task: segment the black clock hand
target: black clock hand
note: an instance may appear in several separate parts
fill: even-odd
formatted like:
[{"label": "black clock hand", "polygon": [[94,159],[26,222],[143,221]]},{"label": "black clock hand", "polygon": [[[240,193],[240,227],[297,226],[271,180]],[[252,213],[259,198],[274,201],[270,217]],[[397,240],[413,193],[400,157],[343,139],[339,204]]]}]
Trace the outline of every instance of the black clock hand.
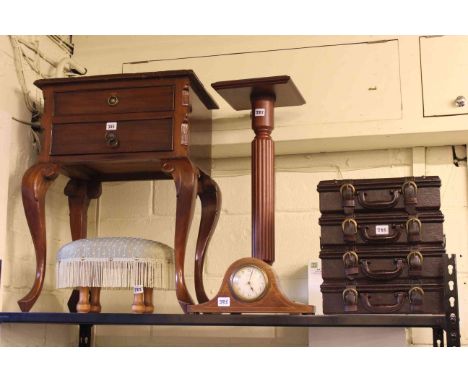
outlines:
[{"label": "black clock hand", "polygon": [[249,285],[252,291],[253,293],[254,291],[253,287],[252,287],[250,282],[253,274],[253,268],[251,271],[251,274],[248,281],[248,285]]}]

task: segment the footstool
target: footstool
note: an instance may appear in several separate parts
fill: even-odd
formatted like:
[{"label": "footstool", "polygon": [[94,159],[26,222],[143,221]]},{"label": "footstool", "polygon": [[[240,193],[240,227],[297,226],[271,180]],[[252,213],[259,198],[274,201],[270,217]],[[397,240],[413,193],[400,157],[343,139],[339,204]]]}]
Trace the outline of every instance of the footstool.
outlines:
[{"label": "footstool", "polygon": [[57,254],[56,271],[56,278],[57,288],[79,288],[79,301],[77,305],[77,312],[84,313],[93,312],[97,313],[101,311],[100,298],[100,288],[114,288],[123,289],[134,288],[134,299],[131,310],[135,313],[152,313],[154,309],[153,302],[153,289],[166,290],[175,290],[174,252],[172,248],[159,242],[139,238],[121,237],[107,237],[105,238],[83,239],[71,242],[61,247]]}]

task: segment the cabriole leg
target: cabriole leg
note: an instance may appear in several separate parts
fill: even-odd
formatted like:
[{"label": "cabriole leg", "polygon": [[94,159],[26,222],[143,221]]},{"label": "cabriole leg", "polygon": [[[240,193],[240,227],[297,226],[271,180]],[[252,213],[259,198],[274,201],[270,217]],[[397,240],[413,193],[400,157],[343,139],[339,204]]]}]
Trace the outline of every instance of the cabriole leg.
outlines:
[{"label": "cabriole leg", "polygon": [[59,174],[59,166],[51,163],[39,163],[30,168],[24,175],[22,181],[22,196],[23,204],[28,225],[31,233],[36,255],[36,270],[35,279],[31,288],[27,295],[17,302],[22,312],[28,312],[32,307],[38,298],[42,289],[45,275],[46,253],[47,249],[46,236],[45,207],[45,198],[47,190]]},{"label": "cabriole leg", "polygon": [[221,208],[221,193],[219,187],[213,179],[204,173],[200,171],[200,176],[198,182],[198,193],[201,203],[201,217],[199,231],[196,248],[194,277],[195,283],[195,289],[198,303],[203,303],[209,301],[205,291],[203,283],[203,270],[205,258],[208,246],[217,224]]},{"label": "cabriole leg", "polygon": [[198,170],[188,159],[171,159],[163,162],[162,170],[171,175],[175,182],[177,197],[176,217],[175,240],[174,246],[175,256],[175,268],[176,294],[182,310],[186,313],[188,305],[192,305],[193,301],[188,291],[185,280],[184,273],[184,265],[187,242],[190,228],[194,213],[195,204],[197,193]]}]

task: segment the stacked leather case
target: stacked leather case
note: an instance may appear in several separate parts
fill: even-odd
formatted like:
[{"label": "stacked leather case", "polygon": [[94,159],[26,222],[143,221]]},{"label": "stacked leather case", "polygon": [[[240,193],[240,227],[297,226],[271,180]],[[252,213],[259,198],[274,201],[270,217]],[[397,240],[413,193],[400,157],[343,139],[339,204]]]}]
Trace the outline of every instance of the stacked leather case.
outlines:
[{"label": "stacked leather case", "polygon": [[443,232],[444,217],[440,210],[440,177],[424,177],[321,181],[318,186],[320,201],[321,253],[323,283],[321,287],[324,314],[355,313],[405,314],[414,313],[436,314],[444,312],[443,261],[445,254],[445,240]]}]

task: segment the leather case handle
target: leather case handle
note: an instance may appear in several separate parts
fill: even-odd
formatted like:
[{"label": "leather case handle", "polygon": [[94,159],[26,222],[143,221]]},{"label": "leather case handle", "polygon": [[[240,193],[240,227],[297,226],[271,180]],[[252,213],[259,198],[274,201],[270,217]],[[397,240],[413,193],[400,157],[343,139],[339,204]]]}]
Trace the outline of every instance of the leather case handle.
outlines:
[{"label": "leather case handle", "polygon": [[360,227],[359,231],[360,233],[361,238],[366,242],[394,242],[398,240],[401,235],[402,231],[401,226],[397,226],[393,225],[392,228],[392,233],[391,233],[387,235],[378,235],[374,234],[374,235],[369,233],[369,226]]},{"label": "leather case handle", "polygon": [[424,301],[424,290],[420,287],[413,287],[407,292],[397,292],[394,294],[395,298],[395,304],[371,304],[371,297],[369,293],[359,293],[354,287],[348,287],[342,292],[345,312],[354,312],[358,310],[358,301],[360,299],[363,306],[366,310],[372,313],[381,313],[385,314],[397,312],[403,308],[407,297],[412,311],[419,311],[423,305]]},{"label": "leather case handle", "polygon": [[404,263],[402,259],[396,260],[396,265],[395,269],[391,270],[371,270],[369,264],[368,260],[361,260],[361,265],[362,273],[367,277],[371,279],[380,280],[390,280],[398,277],[402,272],[404,268]]},{"label": "leather case handle", "polygon": [[351,218],[346,218],[342,223],[342,229],[344,236],[344,240],[347,242],[354,242],[356,241],[356,237],[358,230],[358,225],[355,219]]},{"label": "leather case handle", "polygon": [[342,202],[342,206],[346,215],[347,214],[348,215],[353,213],[355,207],[355,203],[354,196],[356,191],[354,186],[353,185],[349,183],[345,183],[340,187],[340,191]]},{"label": "leather case handle", "polygon": [[354,288],[347,288],[343,291],[342,296],[343,296],[344,308],[345,312],[353,312],[357,311],[358,307],[358,293],[356,289]]},{"label": "leather case handle", "polygon": [[419,219],[415,217],[410,217],[406,222],[406,226],[407,240],[410,242],[419,242],[421,239],[422,224],[420,220]]},{"label": "leather case handle", "polygon": [[353,279],[355,275],[359,275],[359,258],[356,252],[352,251],[348,251],[343,254],[343,258],[344,268],[346,276],[350,279]]},{"label": "leather case handle", "polygon": [[391,305],[383,304],[379,304],[373,305],[370,301],[370,297],[368,293],[361,293],[360,296],[363,305],[366,310],[372,313],[390,313],[399,311],[403,306],[405,302],[406,292],[396,292],[395,295],[395,304],[389,304]]},{"label": "leather case handle", "polygon": [[388,209],[393,207],[397,204],[399,200],[401,195],[399,190],[391,190],[390,193],[392,195],[391,199],[386,201],[380,200],[371,201],[366,199],[366,192],[357,192],[359,204],[364,207],[368,209]]}]

